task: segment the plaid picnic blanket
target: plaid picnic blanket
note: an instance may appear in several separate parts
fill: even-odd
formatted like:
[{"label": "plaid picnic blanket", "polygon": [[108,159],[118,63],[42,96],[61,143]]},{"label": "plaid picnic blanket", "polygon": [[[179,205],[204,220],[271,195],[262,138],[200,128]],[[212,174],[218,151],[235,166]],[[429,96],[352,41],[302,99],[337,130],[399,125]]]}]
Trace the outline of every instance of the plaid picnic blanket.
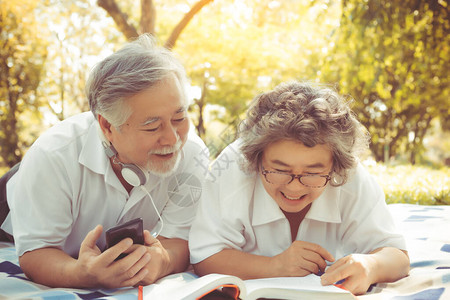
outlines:
[{"label": "plaid picnic blanket", "polygon": [[[382,299],[401,300],[415,300],[419,299],[438,300],[450,299],[450,206],[425,206],[405,204],[389,204],[389,208],[406,239],[411,261],[411,268],[410,275],[394,283],[379,283],[371,287],[369,291],[357,299],[366,300]],[[82,289],[50,288],[33,282],[26,278],[19,265],[13,243],[0,242],[0,299],[100,299],[138,299],[138,288],[108,289]]]}]

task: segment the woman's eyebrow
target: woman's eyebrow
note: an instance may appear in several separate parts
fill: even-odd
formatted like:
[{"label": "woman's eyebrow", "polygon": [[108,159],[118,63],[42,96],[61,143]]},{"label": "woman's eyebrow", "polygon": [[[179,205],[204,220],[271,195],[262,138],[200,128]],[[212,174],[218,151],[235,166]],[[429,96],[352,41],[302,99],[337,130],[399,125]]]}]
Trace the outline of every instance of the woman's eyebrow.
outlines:
[{"label": "woman's eyebrow", "polygon": [[305,166],[308,168],[322,168],[326,166],[324,165],[323,164],[319,162],[320,163],[317,163]]},{"label": "woman's eyebrow", "polygon": [[272,163],[282,166],[287,167],[291,167],[290,165],[284,162],[277,159],[273,160],[271,160]]},{"label": "woman's eyebrow", "polygon": [[[282,166],[292,168],[292,166],[284,162],[277,159],[270,161],[273,163]],[[304,166],[307,168],[321,168],[325,167],[322,163],[318,162],[319,163],[315,163],[308,165]]]}]

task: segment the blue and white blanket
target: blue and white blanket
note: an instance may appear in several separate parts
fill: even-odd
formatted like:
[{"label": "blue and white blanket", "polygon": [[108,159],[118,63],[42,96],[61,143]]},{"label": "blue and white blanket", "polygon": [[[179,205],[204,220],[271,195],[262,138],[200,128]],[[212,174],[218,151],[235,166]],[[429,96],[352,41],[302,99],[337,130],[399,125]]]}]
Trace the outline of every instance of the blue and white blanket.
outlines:
[{"label": "blue and white blanket", "polygon": [[[406,239],[411,261],[410,275],[394,283],[380,283],[371,287],[367,294],[357,298],[361,300],[385,299],[398,300],[416,300],[420,299],[437,300],[450,299],[450,206],[424,206],[404,204],[392,204],[388,206]],[[13,243],[0,243],[0,299],[113,299],[138,299],[138,288],[113,289],[71,289],[51,288],[34,283],[27,279],[20,268]]]},{"label": "blue and white blanket", "polygon": [[393,283],[380,283],[372,287],[366,295],[357,297],[362,300],[382,299],[403,300],[417,300],[421,299],[432,300],[445,300],[450,299],[450,206],[424,206],[401,204],[392,204],[388,206],[406,240],[411,264],[410,275]]}]

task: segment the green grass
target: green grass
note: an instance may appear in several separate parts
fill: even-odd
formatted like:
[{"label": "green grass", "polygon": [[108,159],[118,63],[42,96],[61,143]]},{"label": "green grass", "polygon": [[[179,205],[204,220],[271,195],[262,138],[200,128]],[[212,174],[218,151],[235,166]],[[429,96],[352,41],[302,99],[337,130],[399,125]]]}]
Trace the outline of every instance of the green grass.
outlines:
[{"label": "green grass", "polygon": [[366,166],[370,173],[375,176],[378,182],[382,187],[385,193],[387,203],[405,203],[427,205],[450,205],[450,168],[446,167],[439,169],[433,169],[423,166],[402,165],[394,166],[388,166],[381,164]]},{"label": "green grass", "polygon": [[[439,169],[434,169],[422,166],[403,165],[393,166],[389,166],[381,164],[365,164],[369,172],[376,177],[377,181],[382,187],[385,193],[387,203],[405,203],[427,205],[450,205],[450,168],[446,167]],[[0,175],[3,175],[9,169],[5,168],[0,168]]]}]

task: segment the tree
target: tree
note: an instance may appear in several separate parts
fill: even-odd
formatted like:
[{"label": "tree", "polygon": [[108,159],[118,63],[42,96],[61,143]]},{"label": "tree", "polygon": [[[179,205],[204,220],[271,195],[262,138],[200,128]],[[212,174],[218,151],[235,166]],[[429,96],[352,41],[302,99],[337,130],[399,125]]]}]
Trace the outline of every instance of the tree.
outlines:
[{"label": "tree", "polygon": [[105,20],[106,14],[102,9],[92,5],[88,0],[80,0],[76,1],[55,1],[51,3],[46,2],[45,9],[42,13],[52,33],[47,37],[49,45],[48,59],[45,68],[45,76],[38,92],[46,109],[56,117],[53,122],[64,119],[76,113],[89,110],[88,103],[84,92],[85,82],[88,74],[93,65],[103,57],[113,52],[114,48],[125,39],[111,27],[115,26],[110,19]]},{"label": "tree", "polygon": [[21,160],[24,148],[28,147],[18,138],[21,127],[19,116],[25,109],[36,118],[40,115],[38,108],[40,104],[36,96],[36,91],[41,80],[42,72],[47,54],[45,41],[33,38],[39,35],[38,27],[41,31],[45,28],[38,26],[35,16],[37,6],[35,1],[20,0],[20,3],[8,1],[0,1],[0,64],[1,68],[0,79],[0,122],[2,130],[0,134],[0,149],[2,164],[11,167]]},{"label": "tree", "polygon": [[[259,0],[257,1],[232,1],[216,2],[202,10],[202,14],[195,18],[178,42],[177,51],[184,59],[184,63],[191,79],[191,83],[200,90],[191,107],[191,114],[196,116],[194,123],[198,132],[210,148],[213,157],[235,137],[236,130],[250,101],[258,94],[272,88],[280,82],[294,79],[315,80],[320,69],[322,49],[328,45],[330,33],[338,25],[340,6],[331,4],[326,5],[327,1],[279,1]],[[320,22],[323,26],[315,26],[316,22]]]},{"label": "tree", "polygon": [[[118,28],[128,40],[134,38],[143,33],[149,33],[156,36],[156,8],[153,0],[141,0],[140,2],[141,16],[139,24],[139,28],[136,28],[128,18],[128,14],[121,10],[118,4],[115,0],[98,0],[97,3],[101,7],[112,17]],[[213,1],[214,0],[198,0],[184,16],[175,27],[163,46],[172,49],[181,33],[191,20],[204,6]]]},{"label": "tree", "polygon": [[423,140],[430,126],[432,120],[450,114],[448,103],[450,84],[448,74],[450,66],[449,50],[450,44],[450,25],[449,10],[445,1],[434,0],[430,1],[410,0],[403,1],[379,0],[360,1],[356,0],[344,0],[342,4],[341,24],[336,36],[335,48],[324,61],[323,78],[327,81],[338,82],[341,92],[349,94],[356,99],[353,107],[359,118],[372,135],[371,151],[378,162],[405,153],[409,153],[409,160],[413,165],[423,150]]},{"label": "tree", "polygon": [[[106,13],[102,9],[92,5],[89,0],[67,1],[52,0],[36,1],[21,0],[17,3],[2,3],[1,40],[6,46],[1,48],[2,60],[7,61],[10,68],[2,67],[1,106],[2,132],[0,132],[1,146],[3,160],[0,164],[9,166],[20,160],[23,154],[39,135],[43,131],[58,121],[76,113],[88,110],[88,104],[84,92],[85,79],[90,69],[99,59],[111,53],[119,42],[123,42],[124,38],[111,29],[114,24],[108,18],[105,22]],[[19,81],[14,79],[14,73],[25,74],[28,81]],[[19,95],[7,91],[20,91]],[[14,94],[18,101],[13,99]]]}]

